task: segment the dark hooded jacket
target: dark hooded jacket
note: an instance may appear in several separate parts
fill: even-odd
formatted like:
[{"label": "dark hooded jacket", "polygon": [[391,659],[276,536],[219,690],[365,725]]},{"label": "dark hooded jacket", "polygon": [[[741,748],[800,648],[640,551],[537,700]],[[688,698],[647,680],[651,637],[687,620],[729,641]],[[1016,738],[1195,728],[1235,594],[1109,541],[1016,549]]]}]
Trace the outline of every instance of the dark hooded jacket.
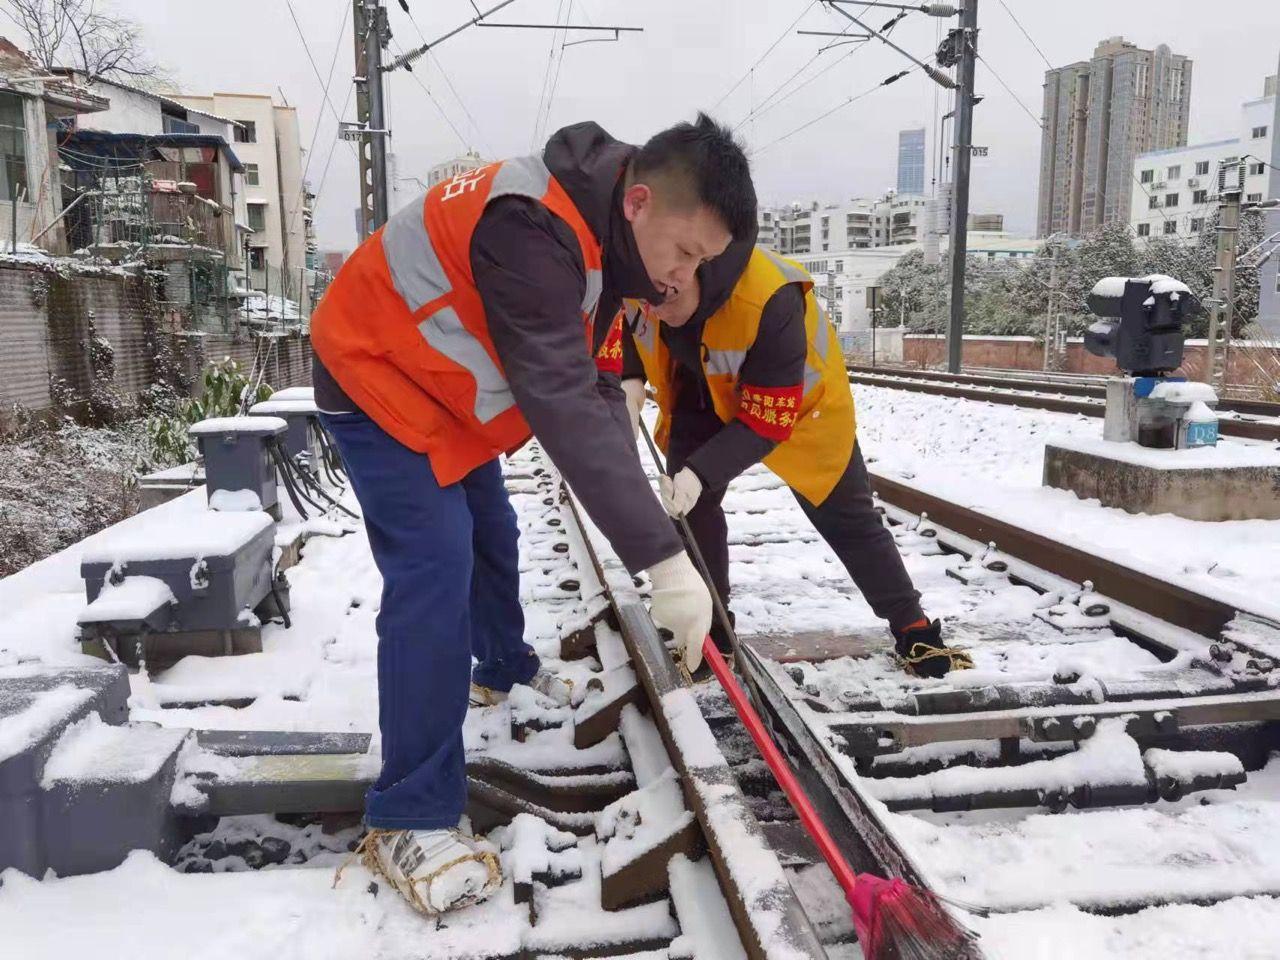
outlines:
[{"label": "dark hooded jacket", "polygon": [[[516,196],[499,198],[487,207],[472,236],[471,265],[491,336],[515,400],[533,432],[627,568],[634,573],[680,552],[683,546],[646,480],[633,439],[618,376],[598,373],[592,357],[602,344],[621,297],[658,298],[636,248],[634,235],[621,210],[622,172],[636,148],[614,139],[590,121],[561,129],[548,142],[542,157],[602,245],[604,278],[591,356],[584,349],[580,307],[585,289],[582,255],[572,229],[540,203]],[[357,409],[316,358],[314,365],[317,405],[333,412]]]},{"label": "dark hooded jacket", "polygon": [[[700,444],[685,463],[709,489],[718,489],[772,452],[778,443],[758,433],[738,418],[717,427],[714,409],[701,362],[705,322],[726,303],[747,265],[755,245],[753,240],[733,243],[724,254],[699,268],[700,296],[698,308],[688,322],[680,327],[660,326],[660,334],[674,361],[672,427],[673,438],[687,431],[699,435]],[[804,296],[799,284],[785,284],[770,298],[763,309],[758,334],[739,370],[739,383],[763,387],[802,386],[807,345]],[[643,366],[630,334],[624,337],[624,379],[645,378]]]}]

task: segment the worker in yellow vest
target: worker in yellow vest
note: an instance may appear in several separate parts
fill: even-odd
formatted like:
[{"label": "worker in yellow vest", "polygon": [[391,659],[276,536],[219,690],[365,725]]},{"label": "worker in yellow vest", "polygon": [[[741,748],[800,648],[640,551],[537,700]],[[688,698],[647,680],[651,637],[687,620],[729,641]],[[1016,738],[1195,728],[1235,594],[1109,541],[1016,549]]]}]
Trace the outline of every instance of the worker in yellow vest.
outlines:
[{"label": "worker in yellow vest", "polygon": [[[857,444],[853,400],[837,336],[813,294],[813,280],[799,265],[745,241],[701,268],[697,280],[665,303],[623,302],[630,337],[624,337],[623,383],[633,424],[638,426],[646,379],[654,390],[660,415],[654,440],[666,452],[669,475],[660,479],[660,496],[670,516],[686,518],[727,610],[730,596],[727,527],[721,504],[729,480],[760,460],[789,485],[805,513],[839,558],[876,614],[888,621],[899,660],[910,673],[934,678],[973,665],[965,652],[945,646],[938,621],[927,618],[892,537],[874,509],[867,471]],[[717,624],[712,633],[722,649],[727,641]]]}]

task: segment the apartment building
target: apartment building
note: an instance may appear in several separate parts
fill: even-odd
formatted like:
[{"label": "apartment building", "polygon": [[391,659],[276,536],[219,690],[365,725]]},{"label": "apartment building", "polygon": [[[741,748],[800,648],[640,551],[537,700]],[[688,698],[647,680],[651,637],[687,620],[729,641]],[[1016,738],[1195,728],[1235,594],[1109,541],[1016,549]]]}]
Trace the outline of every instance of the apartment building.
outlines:
[{"label": "apartment building", "polygon": [[310,195],[302,179],[302,152],[296,108],[274,104],[272,96],[259,94],[215,93],[208,95],[177,94],[172,98],[192,108],[234,120],[234,150],[245,166],[244,187],[247,226],[252,230],[247,242],[250,280],[254,289],[295,296],[308,262],[308,251],[315,248],[311,227]]},{"label": "apartment building", "polygon": [[924,194],[925,168],[926,130],[922,127],[899,131],[898,139],[897,190],[898,194]]},{"label": "apartment building", "polygon": [[1140,154],[1133,159],[1132,176],[1136,183],[1129,220],[1139,238],[1162,236],[1196,240],[1216,209],[1222,167],[1244,162],[1244,200],[1254,202],[1276,195],[1268,190],[1272,172],[1269,166],[1275,144],[1276,130],[1280,117],[1277,113],[1276,77],[1268,77],[1263,84],[1263,96],[1242,103],[1236,137]]},{"label": "apartment building", "polygon": [[1136,185],[1132,177],[1134,157],[1140,153],[1186,146],[1193,62],[1162,44],[1149,51],[1116,36],[1100,42],[1091,59],[1046,71],[1043,96],[1041,161],[1037,222],[1038,235],[1043,237],[1062,232],[1074,235],[1090,232],[1108,222],[1128,220]]},{"label": "apartment building", "polygon": [[828,204],[812,201],[781,207],[761,207],[758,217],[758,243],[789,256],[853,249],[861,249],[914,243],[923,236],[924,211],[928,200],[921,195],[901,195],[891,191],[879,200],[852,199],[843,203]]}]

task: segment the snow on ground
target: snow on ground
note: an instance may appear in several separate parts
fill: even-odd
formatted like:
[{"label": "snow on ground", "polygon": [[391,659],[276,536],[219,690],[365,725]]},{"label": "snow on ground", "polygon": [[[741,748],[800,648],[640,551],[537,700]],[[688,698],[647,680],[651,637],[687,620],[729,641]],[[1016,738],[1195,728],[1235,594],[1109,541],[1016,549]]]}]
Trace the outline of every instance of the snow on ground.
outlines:
[{"label": "snow on ground", "polygon": [[[1056,901],[1102,875],[1118,894],[1187,877],[1198,890],[1223,885],[1247,894],[1251,883],[1275,883],[1280,772],[1276,762],[1240,789],[1129,810],[1079,811],[1053,817],[1032,810],[963,815],[891,815],[902,836],[950,892],[966,898],[1031,898],[1041,909],[978,922],[997,957],[1113,956],[1142,960],[1209,943],[1207,930],[1228,930],[1230,956],[1263,957],[1258,941],[1280,916],[1276,900],[1236,898],[1211,907],[1173,906],[1115,918],[1087,916]],[[256,958],[387,955],[430,942],[429,955],[465,955],[464,924],[423,937],[424,925],[394,897],[368,893],[368,876],[357,864],[337,891],[329,886],[342,852],[325,848],[303,866],[215,875],[178,874],[140,853],[110,873],[40,884],[9,874],[0,888],[0,929],[23,945],[23,956],[59,956],[128,943],[133,957],[166,956],[171,942],[195,928],[210,932],[205,955]],[[1170,517],[1136,517],[1040,487],[1042,443],[1053,435],[1092,439],[1102,429],[1099,420],[858,386],[860,441],[872,468],[1128,562],[1178,575],[1193,587],[1231,591],[1256,608],[1280,593],[1280,522],[1201,523]],[[290,577],[294,625],[266,624],[263,653],[231,658],[188,657],[162,675],[134,677],[132,716],[173,727],[376,731],[376,617],[381,585],[362,530],[346,536],[314,536]],[[757,467],[734,484],[728,498],[734,602],[741,632],[884,629],[783,486]],[[977,668],[968,680],[1040,679],[1067,665],[1086,675],[1125,676],[1171,669],[1108,633],[1068,641],[1031,615],[1042,602],[1029,589],[1006,585],[982,593],[945,576],[954,559],[930,555],[927,542],[905,548],[907,565],[932,615],[952,617],[952,634],[973,648]],[[95,543],[93,537],[0,582],[0,664],[88,662],[74,641],[75,619],[85,603],[78,562]],[[581,606],[562,585],[564,557],[536,538],[521,537],[528,640],[548,655]],[[886,696],[904,684],[881,655],[826,677],[833,693],[845,689]],[[543,947],[514,924],[510,887],[485,909],[486,950],[501,942]],[[207,505],[203,489],[122,524],[182,524]],[[513,501],[524,523],[535,527],[550,508],[533,480],[512,480]],[[477,716],[466,732],[471,746],[510,738],[505,717]],[[595,900],[587,886],[555,890],[548,907]],[[565,755],[567,744],[538,734],[529,739],[546,761]],[[615,737],[597,747],[601,764],[621,761]],[[250,698],[249,706],[172,707],[176,704]],[[83,921],[70,930],[62,920],[74,905]],[[146,937],[137,936],[140,905],[145,905]]]},{"label": "snow on ground", "polygon": [[[855,384],[859,440],[872,470],[903,478],[922,489],[1161,576],[1176,580],[1188,588],[1232,599],[1259,612],[1280,618],[1280,521],[1251,520],[1214,523],[1188,520],[1170,515],[1136,516],[1041,485],[1044,443],[1060,436],[1083,441],[1101,438],[1102,422],[1095,418]],[[1224,437],[1222,446],[1243,447],[1249,442]]]}]

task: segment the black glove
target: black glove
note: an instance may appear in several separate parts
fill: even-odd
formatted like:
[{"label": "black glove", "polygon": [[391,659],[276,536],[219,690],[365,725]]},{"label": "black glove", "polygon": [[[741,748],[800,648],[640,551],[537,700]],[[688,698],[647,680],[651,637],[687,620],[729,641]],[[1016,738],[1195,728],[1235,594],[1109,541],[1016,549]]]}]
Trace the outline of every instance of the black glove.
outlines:
[{"label": "black glove", "polygon": [[901,631],[894,631],[895,649],[899,662],[905,671],[913,675],[930,678],[941,678],[952,670],[971,669],[974,664],[966,651],[945,646],[941,637],[941,625],[938,620],[926,621],[910,625]]}]

